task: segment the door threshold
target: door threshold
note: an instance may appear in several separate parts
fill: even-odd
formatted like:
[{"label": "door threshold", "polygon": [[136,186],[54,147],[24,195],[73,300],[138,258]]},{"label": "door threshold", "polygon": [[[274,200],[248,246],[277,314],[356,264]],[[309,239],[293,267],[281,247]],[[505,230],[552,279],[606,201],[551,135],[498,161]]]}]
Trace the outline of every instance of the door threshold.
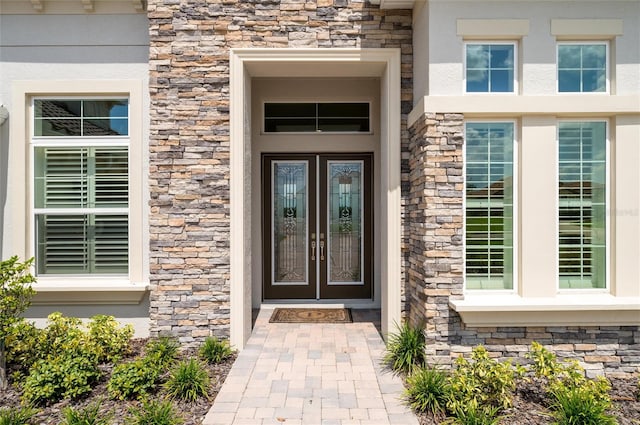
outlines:
[{"label": "door threshold", "polygon": [[380,309],[380,304],[370,300],[362,300],[355,299],[351,300],[266,300],[261,303],[260,307],[261,309],[290,308],[341,308],[364,309]]}]

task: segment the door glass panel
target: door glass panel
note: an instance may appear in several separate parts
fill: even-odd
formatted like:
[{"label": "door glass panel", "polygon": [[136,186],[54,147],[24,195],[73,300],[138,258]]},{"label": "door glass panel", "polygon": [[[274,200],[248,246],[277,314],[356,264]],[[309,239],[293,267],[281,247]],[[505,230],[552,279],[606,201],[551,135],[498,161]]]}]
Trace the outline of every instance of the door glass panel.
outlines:
[{"label": "door glass panel", "polygon": [[308,161],[272,161],[272,168],[272,228],[274,233],[272,239],[273,285],[308,284],[308,259],[307,255],[308,215]]},{"label": "door glass panel", "polygon": [[363,227],[363,161],[328,161],[328,186],[328,257],[329,284],[347,284],[362,283],[363,243],[362,237]]}]

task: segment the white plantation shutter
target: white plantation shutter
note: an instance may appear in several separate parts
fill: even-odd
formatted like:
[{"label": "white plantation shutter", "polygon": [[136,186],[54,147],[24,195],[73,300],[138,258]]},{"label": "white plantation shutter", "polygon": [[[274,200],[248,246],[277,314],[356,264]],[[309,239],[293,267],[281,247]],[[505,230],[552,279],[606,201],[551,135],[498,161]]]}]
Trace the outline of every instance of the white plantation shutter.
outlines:
[{"label": "white plantation shutter", "polygon": [[[51,137],[33,140],[35,191],[34,207],[37,250],[37,270],[40,275],[89,274],[126,274],[128,270],[129,245],[128,212],[129,181],[128,146],[124,145],[122,137],[104,137],[94,146],[87,146],[82,137],[71,138],[66,137],[51,141]],[[91,143],[97,143],[94,136]],[[69,101],[59,103],[64,106]]]},{"label": "white plantation shutter", "polygon": [[513,289],[513,154],[514,132],[513,123],[468,122],[466,126],[465,149],[465,273],[467,289]]},{"label": "white plantation shutter", "polygon": [[567,289],[602,288],[606,286],[606,122],[560,122],[559,127],[559,263],[560,288]]}]

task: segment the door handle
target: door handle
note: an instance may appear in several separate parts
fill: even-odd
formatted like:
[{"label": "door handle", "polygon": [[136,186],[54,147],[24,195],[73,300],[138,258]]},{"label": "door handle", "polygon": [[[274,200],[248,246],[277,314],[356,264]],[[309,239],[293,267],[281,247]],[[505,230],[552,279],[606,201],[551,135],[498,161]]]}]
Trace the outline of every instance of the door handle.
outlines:
[{"label": "door handle", "polygon": [[311,256],[311,261],[315,261],[315,257],[316,243],[315,241],[312,241],[311,244],[312,251]]},{"label": "door handle", "polygon": [[320,260],[323,261],[324,261],[324,242],[322,239],[319,244],[320,248]]}]

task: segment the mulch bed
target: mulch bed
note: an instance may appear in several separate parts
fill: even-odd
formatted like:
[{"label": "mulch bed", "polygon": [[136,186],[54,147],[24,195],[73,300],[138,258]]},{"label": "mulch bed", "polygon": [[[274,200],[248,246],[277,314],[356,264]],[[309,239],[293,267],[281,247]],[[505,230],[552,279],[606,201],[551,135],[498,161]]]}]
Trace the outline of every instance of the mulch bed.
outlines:
[{"label": "mulch bed", "polygon": [[[109,399],[107,388],[107,383],[114,365],[100,365],[103,375],[98,384],[88,396],[77,400],[64,400],[48,406],[40,407],[38,413],[33,419],[33,424],[48,425],[59,425],[62,421],[62,409],[69,406],[76,408],[81,407],[96,401],[101,400],[101,412],[112,415],[112,425],[127,425],[128,412],[129,408],[140,403],[136,401],[122,401]],[[213,365],[206,365],[211,381],[211,386],[208,399],[202,398],[193,403],[188,403],[177,400],[173,401],[175,410],[181,414],[185,425],[195,425],[200,424],[210,408],[235,360],[235,356],[219,364]],[[8,390],[0,395],[0,407],[19,406],[21,393],[12,384]],[[121,361],[128,361],[141,354],[146,343],[147,339],[134,339],[131,344],[132,350],[131,354]],[[197,352],[193,350],[185,350],[180,353],[180,359],[197,358]],[[149,399],[163,400],[166,396],[160,385],[159,391],[149,396]]]},{"label": "mulch bed", "polygon": [[[545,395],[539,382],[533,381],[526,383],[519,380],[513,400],[513,407],[504,412],[500,425],[544,425],[553,423],[553,419],[550,415],[550,411],[545,406]],[[619,425],[640,425],[640,402],[637,398],[638,388],[638,378],[632,379],[617,379],[613,378],[609,380],[612,385],[611,395],[613,402],[613,408],[611,412],[617,418]],[[444,419],[427,413],[418,414],[421,425],[437,425],[443,423]]]}]

